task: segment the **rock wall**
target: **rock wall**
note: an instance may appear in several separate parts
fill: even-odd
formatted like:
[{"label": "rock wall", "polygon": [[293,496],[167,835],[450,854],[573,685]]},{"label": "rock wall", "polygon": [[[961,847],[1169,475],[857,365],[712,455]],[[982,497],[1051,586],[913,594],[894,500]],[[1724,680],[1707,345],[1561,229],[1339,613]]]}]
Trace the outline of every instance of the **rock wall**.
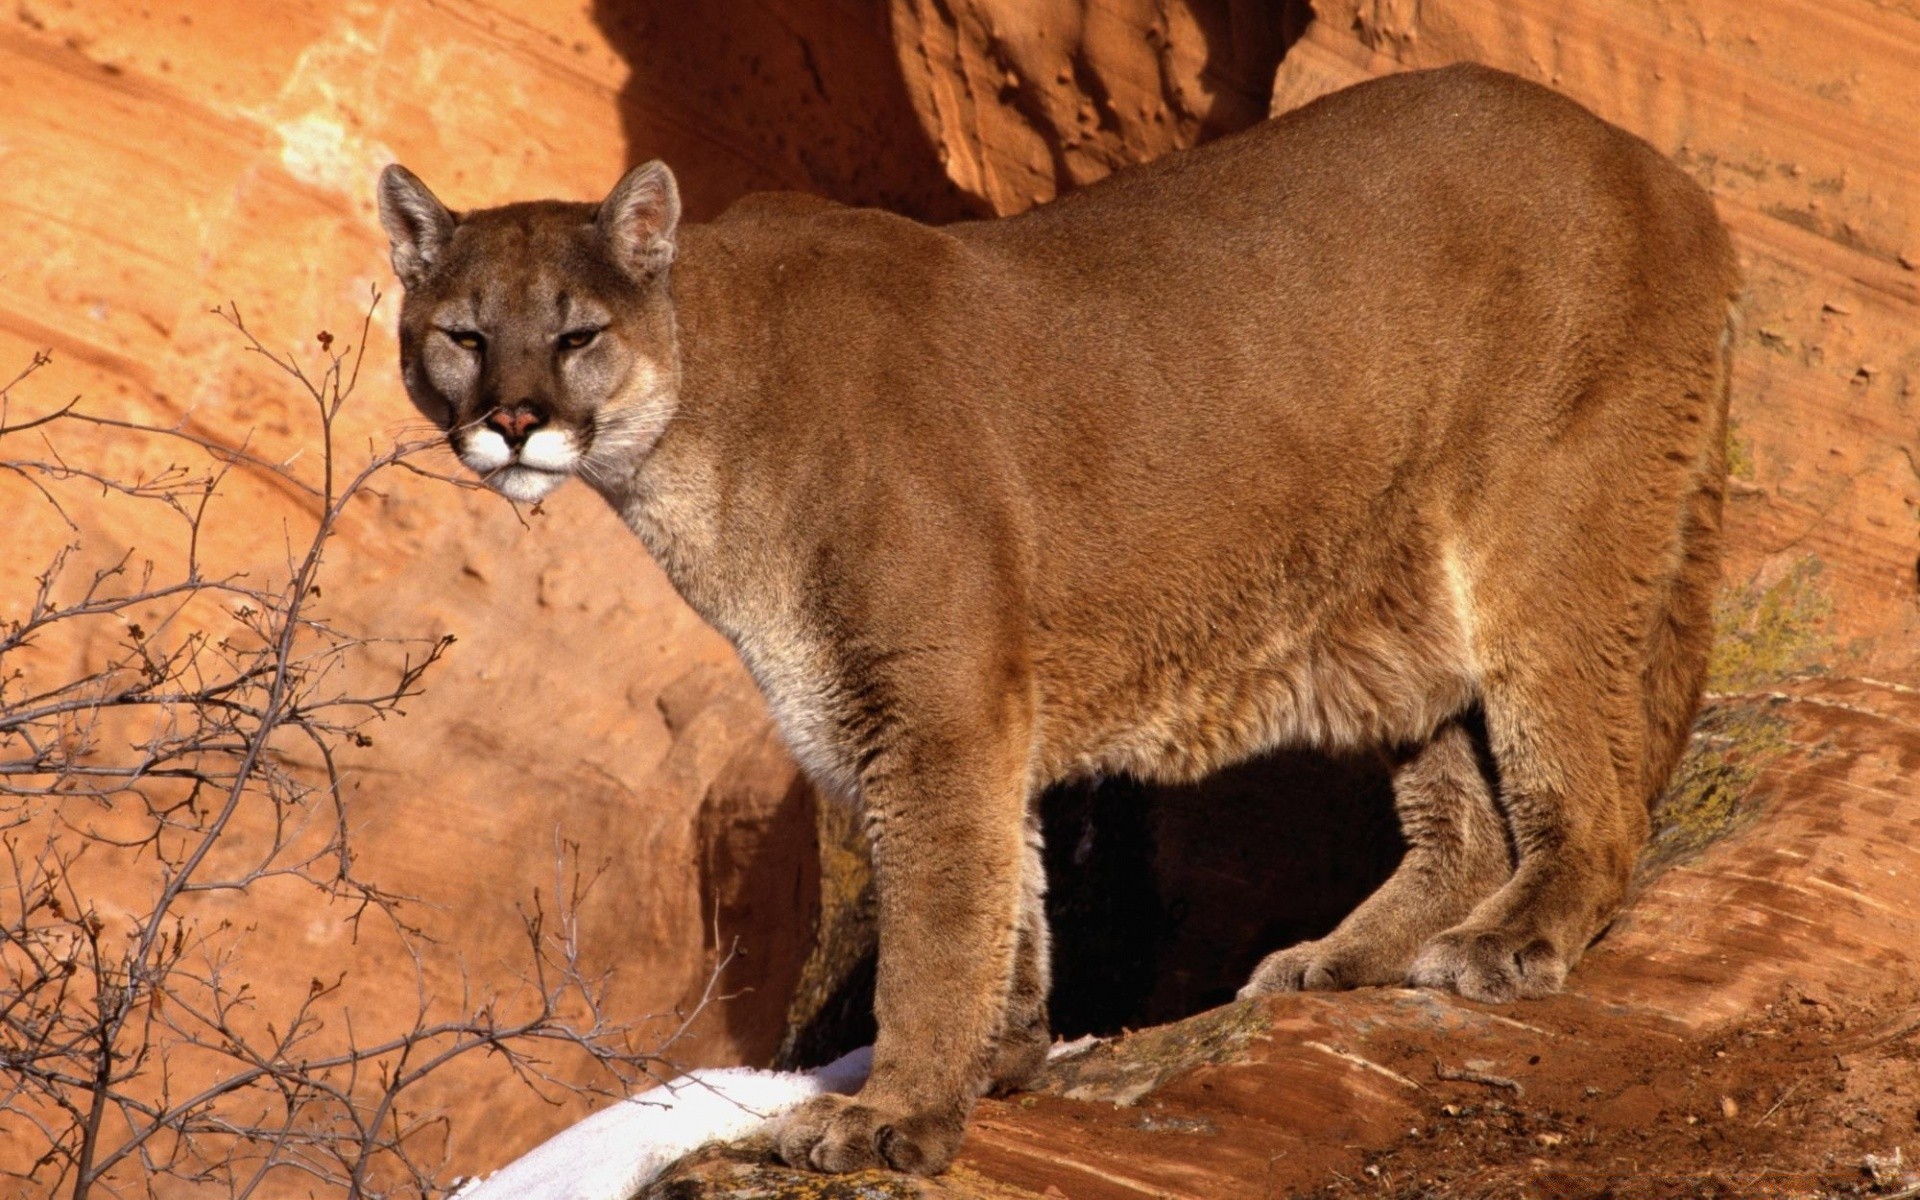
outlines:
[{"label": "rock wall", "polygon": [[901,71],[915,107],[951,180],[1000,215],[1021,211],[1127,164],[1151,159],[1256,121],[1266,114],[1274,65],[1311,19],[1304,0],[1273,3],[1147,0],[1094,4],[1079,0],[896,0],[892,7]]}]

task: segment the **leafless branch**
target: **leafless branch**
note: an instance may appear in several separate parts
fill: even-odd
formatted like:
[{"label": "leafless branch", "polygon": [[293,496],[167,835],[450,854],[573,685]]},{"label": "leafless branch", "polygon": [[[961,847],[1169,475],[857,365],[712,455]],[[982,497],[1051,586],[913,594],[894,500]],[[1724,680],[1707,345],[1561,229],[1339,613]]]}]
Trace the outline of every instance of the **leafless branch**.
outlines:
[{"label": "leafless branch", "polygon": [[[178,423],[162,426],[84,412],[75,401],[15,420],[12,392],[49,361],[42,353],[0,391],[0,475],[22,480],[67,531],[16,611],[0,612],[0,1120],[9,1130],[0,1176],[63,1198],[203,1193],[245,1198],[286,1181],[355,1197],[434,1193],[447,1139],[446,1117],[417,1107],[422,1083],[457,1061],[485,1057],[549,1098],[589,1087],[614,1093],[648,1074],[680,1034],[646,1049],[602,1007],[605,981],[583,968],[574,911],[593,880],[577,868],[577,848],[556,843],[554,890],[523,908],[524,967],[506,986],[463,979],[456,1003],[434,996],[404,897],[359,874],[341,748],[371,746],[370,727],[398,716],[454,641],[450,635],[394,639],[363,636],[318,614],[323,566],[343,514],[391,471],[445,479],[412,460],[439,442],[422,430],[349,466],[337,446],[337,424],[360,376],[373,306],[349,346],[322,332],[317,359],[268,348],[231,304],[215,313],[305,397],[315,432],[307,450],[279,462]],[[346,905],[352,927],[375,915],[407,951],[416,996],[412,1024],[396,1030],[362,1030],[345,1002],[346,976],[313,979],[299,999],[268,1010],[243,969],[244,930],[206,906],[217,896],[245,898],[269,881],[297,884]],[[212,501],[238,470],[295,497],[301,518],[286,521],[281,569],[220,570],[204,560]],[[87,567],[80,504],[136,505],[173,553],[150,560],[128,551]],[[101,429],[193,458],[138,475],[78,459]],[[107,871],[144,871],[152,892],[138,912],[103,914],[85,881]],[[605,1083],[581,1085],[579,1063],[592,1063]]]}]

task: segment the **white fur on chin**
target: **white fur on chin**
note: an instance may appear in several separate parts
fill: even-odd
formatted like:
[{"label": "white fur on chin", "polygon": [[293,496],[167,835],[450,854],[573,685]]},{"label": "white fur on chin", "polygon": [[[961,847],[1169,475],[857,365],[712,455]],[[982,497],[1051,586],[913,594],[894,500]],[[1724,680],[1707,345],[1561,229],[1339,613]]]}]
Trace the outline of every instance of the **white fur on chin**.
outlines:
[{"label": "white fur on chin", "polygon": [[494,472],[488,478],[489,484],[502,494],[515,501],[530,504],[538,502],[554,491],[568,476],[563,474],[511,464]]}]

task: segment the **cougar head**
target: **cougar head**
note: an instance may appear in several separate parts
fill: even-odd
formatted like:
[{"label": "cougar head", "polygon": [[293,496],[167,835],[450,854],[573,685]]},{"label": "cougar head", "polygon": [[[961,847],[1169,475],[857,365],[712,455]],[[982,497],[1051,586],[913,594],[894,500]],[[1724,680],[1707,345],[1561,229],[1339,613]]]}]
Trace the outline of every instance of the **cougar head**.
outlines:
[{"label": "cougar head", "polygon": [[392,264],[406,290],[399,323],[402,376],[414,405],[443,430],[460,461],[499,491],[517,501],[535,502],[576,473],[603,490],[617,489],[664,431],[675,405],[677,361],[668,279],[680,206],[672,172],[656,161],[631,170],[599,205],[545,201],[453,214],[404,166],[388,165],[379,181],[379,212],[391,242]]}]

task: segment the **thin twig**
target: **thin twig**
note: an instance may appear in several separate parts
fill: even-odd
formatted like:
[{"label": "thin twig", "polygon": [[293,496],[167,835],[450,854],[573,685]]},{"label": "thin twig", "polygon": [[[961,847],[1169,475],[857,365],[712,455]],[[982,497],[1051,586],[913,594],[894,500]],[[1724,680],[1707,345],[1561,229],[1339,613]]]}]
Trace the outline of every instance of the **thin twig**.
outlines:
[{"label": "thin twig", "polygon": [[1434,1071],[1436,1078],[1446,1081],[1471,1083],[1484,1086],[1509,1090],[1517,1097],[1524,1095],[1524,1088],[1519,1082],[1510,1078],[1465,1068],[1453,1068],[1435,1060]]},{"label": "thin twig", "polygon": [[1804,1078],[1794,1082],[1785,1090],[1769,1109],[1758,1118],[1752,1122],[1752,1127],[1757,1128],[1771,1118],[1794,1094],[1805,1081]]}]

